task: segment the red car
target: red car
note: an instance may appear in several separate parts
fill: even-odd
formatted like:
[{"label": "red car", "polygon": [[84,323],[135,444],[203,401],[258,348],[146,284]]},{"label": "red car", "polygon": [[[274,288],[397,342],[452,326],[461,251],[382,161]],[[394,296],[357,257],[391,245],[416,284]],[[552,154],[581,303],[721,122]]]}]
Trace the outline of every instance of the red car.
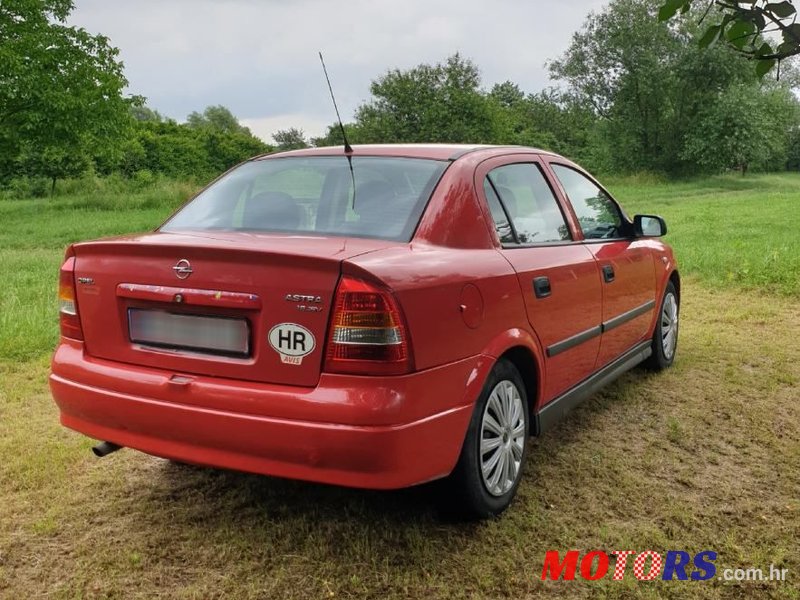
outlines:
[{"label": "red car", "polygon": [[630,220],[611,196],[583,169],[554,153],[518,147],[435,145],[357,146],[349,156],[339,148],[316,148],[257,157],[231,170],[201,192],[152,233],[73,244],[67,249],[59,286],[61,339],[53,357],[50,385],[64,425],[104,442],[94,448],[99,456],[124,446],[177,461],[362,488],[400,488],[446,477],[456,511],[479,517],[498,514],[508,506],[518,487],[530,435],[538,435],[581,400],[640,362],[659,370],[671,365],[676,352],[680,282],[672,250],[657,238],[667,231],[661,217],[639,215]]}]

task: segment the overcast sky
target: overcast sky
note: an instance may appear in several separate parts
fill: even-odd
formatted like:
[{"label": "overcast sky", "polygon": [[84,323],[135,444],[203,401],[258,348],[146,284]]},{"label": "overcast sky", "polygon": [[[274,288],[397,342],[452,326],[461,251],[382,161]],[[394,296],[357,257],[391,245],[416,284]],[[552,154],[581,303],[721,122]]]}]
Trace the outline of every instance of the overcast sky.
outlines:
[{"label": "overcast sky", "polygon": [[369,97],[369,82],[390,68],[407,68],[423,62],[435,63],[458,51],[479,64],[485,86],[511,79],[528,92],[537,91],[549,84],[544,62],[562,53],[590,10],[597,10],[607,3],[603,0],[275,0],[78,0],[69,22],[109,37],[112,44],[119,48],[132,93],[144,95],[150,107],[181,122],[191,112],[216,104],[225,105],[257,135],[268,141],[275,130],[295,126],[317,136],[335,119],[316,51],[323,51],[344,120],[350,120],[356,107]]}]

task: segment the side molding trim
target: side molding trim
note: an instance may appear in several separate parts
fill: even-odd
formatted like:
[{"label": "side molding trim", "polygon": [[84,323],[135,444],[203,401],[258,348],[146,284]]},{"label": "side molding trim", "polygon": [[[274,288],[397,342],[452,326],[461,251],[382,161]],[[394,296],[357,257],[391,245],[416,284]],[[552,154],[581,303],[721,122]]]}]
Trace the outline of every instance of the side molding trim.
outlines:
[{"label": "side molding trim", "polygon": [[601,325],[598,325],[591,328],[563,340],[555,343],[547,347],[546,352],[548,357],[553,357],[591,339],[600,335],[603,330]]},{"label": "side molding trim", "polygon": [[592,327],[586,330],[551,345],[546,348],[546,353],[548,357],[553,357],[591,339],[616,328],[634,319],[651,311],[655,306],[655,300],[650,301],[616,316],[604,322],[600,325]]},{"label": "side molding trim", "polygon": [[651,341],[647,340],[638,344],[626,352],[617,359],[547,404],[533,417],[533,435],[539,436],[550,428],[572,409],[601,388],[648,358],[652,353]]},{"label": "side molding trim", "polygon": [[603,332],[609,331],[626,323],[652,310],[655,306],[655,300],[651,300],[643,304],[608,320],[602,323],[602,328]]}]

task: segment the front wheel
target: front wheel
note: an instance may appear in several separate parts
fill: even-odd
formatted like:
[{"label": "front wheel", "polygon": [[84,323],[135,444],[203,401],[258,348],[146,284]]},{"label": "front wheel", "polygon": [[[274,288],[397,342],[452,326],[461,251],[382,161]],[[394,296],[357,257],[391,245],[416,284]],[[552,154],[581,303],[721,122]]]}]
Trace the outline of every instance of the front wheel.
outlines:
[{"label": "front wheel", "polygon": [[457,465],[448,481],[449,488],[447,512],[466,518],[485,518],[497,515],[504,511],[512,501],[519,485],[527,452],[529,431],[529,414],[526,390],[522,379],[514,364],[502,358],[494,367],[476,404]]},{"label": "front wheel", "polygon": [[670,367],[674,360],[677,348],[679,324],[679,306],[677,294],[674,284],[670,280],[666,287],[658,315],[651,345],[652,353],[646,364],[653,370],[659,371]]}]

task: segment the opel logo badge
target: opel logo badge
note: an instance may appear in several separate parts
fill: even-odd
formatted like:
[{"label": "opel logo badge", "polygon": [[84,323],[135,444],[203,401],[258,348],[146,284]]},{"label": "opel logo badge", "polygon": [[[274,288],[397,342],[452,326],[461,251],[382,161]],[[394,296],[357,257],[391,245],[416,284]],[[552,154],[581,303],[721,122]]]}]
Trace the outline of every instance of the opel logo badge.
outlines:
[{"label": "opel logo badge", "polygon": [[183,280],[188,278],[193,272],[193,270],[189,261],[185,259],[181,259],[172,268],[178,278]]}]

